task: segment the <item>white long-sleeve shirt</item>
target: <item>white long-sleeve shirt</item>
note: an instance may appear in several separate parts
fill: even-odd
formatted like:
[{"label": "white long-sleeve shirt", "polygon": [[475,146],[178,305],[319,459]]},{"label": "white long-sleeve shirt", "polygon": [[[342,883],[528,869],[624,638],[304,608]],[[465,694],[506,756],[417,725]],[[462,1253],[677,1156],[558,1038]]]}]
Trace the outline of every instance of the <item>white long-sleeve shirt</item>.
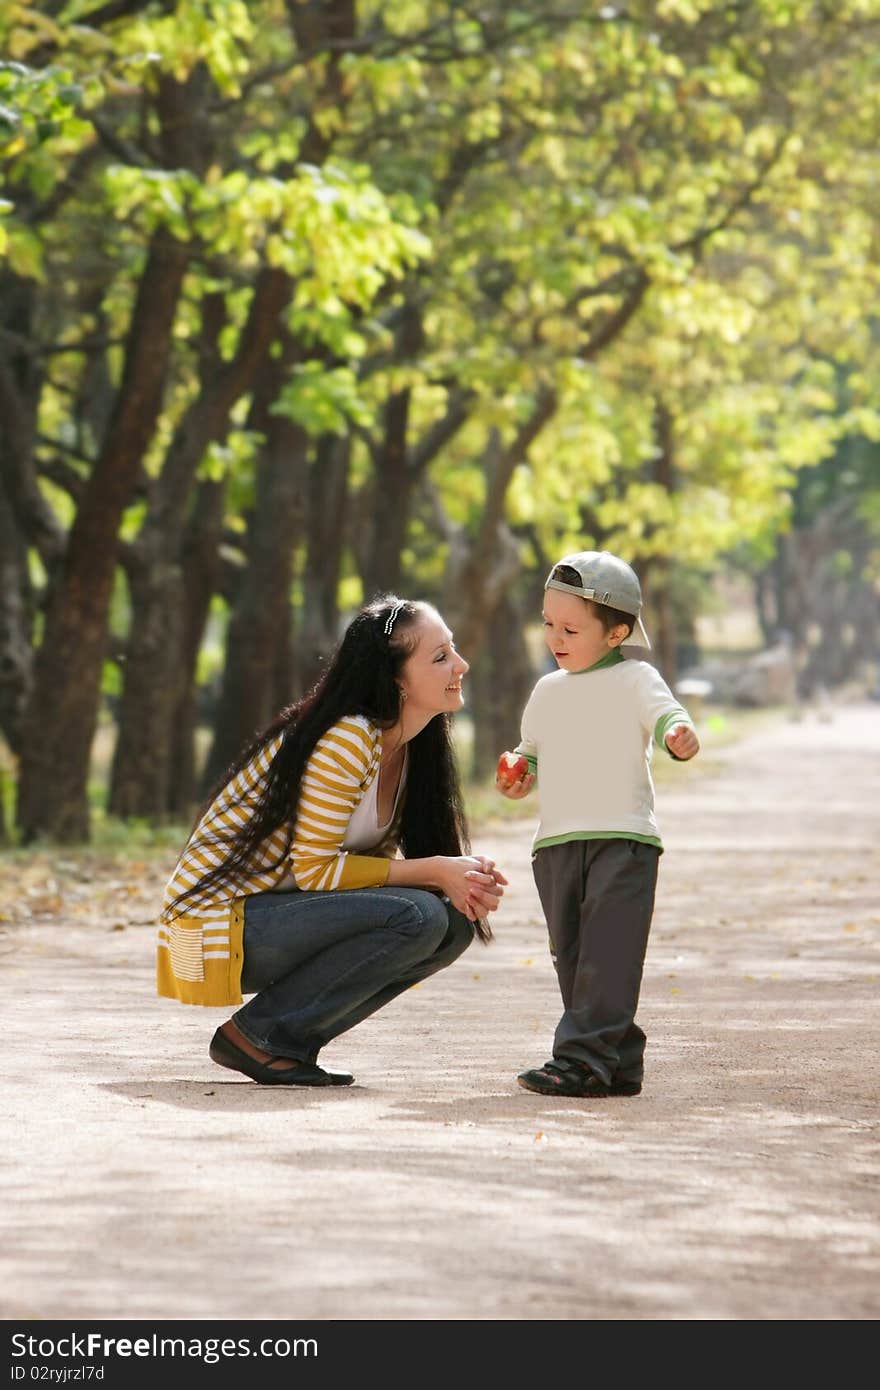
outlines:
[{"label": "white long-sleeve shirt", "polygon": [[650,762],[655,741],[662,746],[666,733],[677,724],[693,725],[687,711],[680,705],[657,670],[648,662],[625,658],[616,650],[582,673],[558,670],[537,681],[522,716],[522,737],[516,751],[526,756],[537,775],[539,818],[533,849],[574,839],[629,837],[662,846],[654,810],[654,791]]}]

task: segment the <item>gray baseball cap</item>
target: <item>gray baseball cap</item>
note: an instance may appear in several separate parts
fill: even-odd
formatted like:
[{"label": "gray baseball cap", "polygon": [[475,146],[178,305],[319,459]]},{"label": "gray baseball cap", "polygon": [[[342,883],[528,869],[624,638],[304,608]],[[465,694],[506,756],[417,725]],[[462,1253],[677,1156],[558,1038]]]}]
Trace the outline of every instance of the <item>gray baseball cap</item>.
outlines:
[{"label": "gray baseball cap", "polygon": [[[640,617],[641,603],[641,590],[639,580],[633,569],[618,557],[607,551],[580,551],[565,556],[556,562],[545,584],[545,589],[552,588],[571,593],[618,610],[634,617],[635,621],[630,635],[625,639],[625,643],[650,649],[651,645]],[[580,575],[582,583],[578,586],[552,578],[555,568],[562,565],[572,568]]]}]

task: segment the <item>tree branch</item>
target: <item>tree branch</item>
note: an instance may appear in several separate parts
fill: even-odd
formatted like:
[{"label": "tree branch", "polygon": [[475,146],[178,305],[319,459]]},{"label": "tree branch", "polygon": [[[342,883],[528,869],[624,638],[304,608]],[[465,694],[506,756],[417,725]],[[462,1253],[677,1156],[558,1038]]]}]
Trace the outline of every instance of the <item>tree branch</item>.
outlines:
[{"label": "tree branch", "polygon": [[98,113],[93,113],[90,118],[94,128],[103,143],[115,157],[125,164],[142,168],[152,168],[154,162],[139,150],[130,142],[117,135]]},{"label": "tree branch", "polygon": [[415,475],[421,474],[440,451],[454,436],[468,418],[470,408],[476,396],[476,392],[470,388],[457,387],[450,393],[445,414],[431,425],[408,453],[407,466],[409,471]]},{"label": "tree branch", "polygon": [[730,225],[736,215],[750,204],[755,194],[763,185],[769,173],[781,156],[789,138],[787,133],[779,137],[773,152],[767,159],[757,175],[745,188],[716,221],[704,227],[690,237],[672,245],[670,249],[675,252],[697,250],[709,239]]},{"label": "tree branch", "polygon": [[650,277],[642,267],[637,267],[633,276],[629,294],[618,308],[593,335],[589,337],[582,348],[576,354],[578,361],[591,361],[620,334],[638,310],[650,285]]}]

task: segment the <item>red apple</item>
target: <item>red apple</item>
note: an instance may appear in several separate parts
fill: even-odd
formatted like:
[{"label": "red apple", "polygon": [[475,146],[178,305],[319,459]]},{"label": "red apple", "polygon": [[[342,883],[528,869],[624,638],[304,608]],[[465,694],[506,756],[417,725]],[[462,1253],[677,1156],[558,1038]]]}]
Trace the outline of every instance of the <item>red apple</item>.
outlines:
[{"label": "red apple", "polygon": [[507,789],[511,787],[529,772],[529,763],[525,756],[504,751],[499,758],[496,771],[497,778],[502,788]]}]

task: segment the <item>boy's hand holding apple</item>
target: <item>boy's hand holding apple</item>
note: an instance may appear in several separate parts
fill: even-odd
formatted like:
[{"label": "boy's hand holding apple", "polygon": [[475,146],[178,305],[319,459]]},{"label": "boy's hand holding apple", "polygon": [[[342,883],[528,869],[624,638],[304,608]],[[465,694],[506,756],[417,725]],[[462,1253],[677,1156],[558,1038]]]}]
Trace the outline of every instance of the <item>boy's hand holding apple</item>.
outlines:
[{"label": "boy's hand holding apple", "polygon": [[530,771],[528,759],[523,755],[506,751],[500,755],[496,770],[496,787],[502,794],[511,799],[520,799],[526,795],[534,783],[535,777]]}]

